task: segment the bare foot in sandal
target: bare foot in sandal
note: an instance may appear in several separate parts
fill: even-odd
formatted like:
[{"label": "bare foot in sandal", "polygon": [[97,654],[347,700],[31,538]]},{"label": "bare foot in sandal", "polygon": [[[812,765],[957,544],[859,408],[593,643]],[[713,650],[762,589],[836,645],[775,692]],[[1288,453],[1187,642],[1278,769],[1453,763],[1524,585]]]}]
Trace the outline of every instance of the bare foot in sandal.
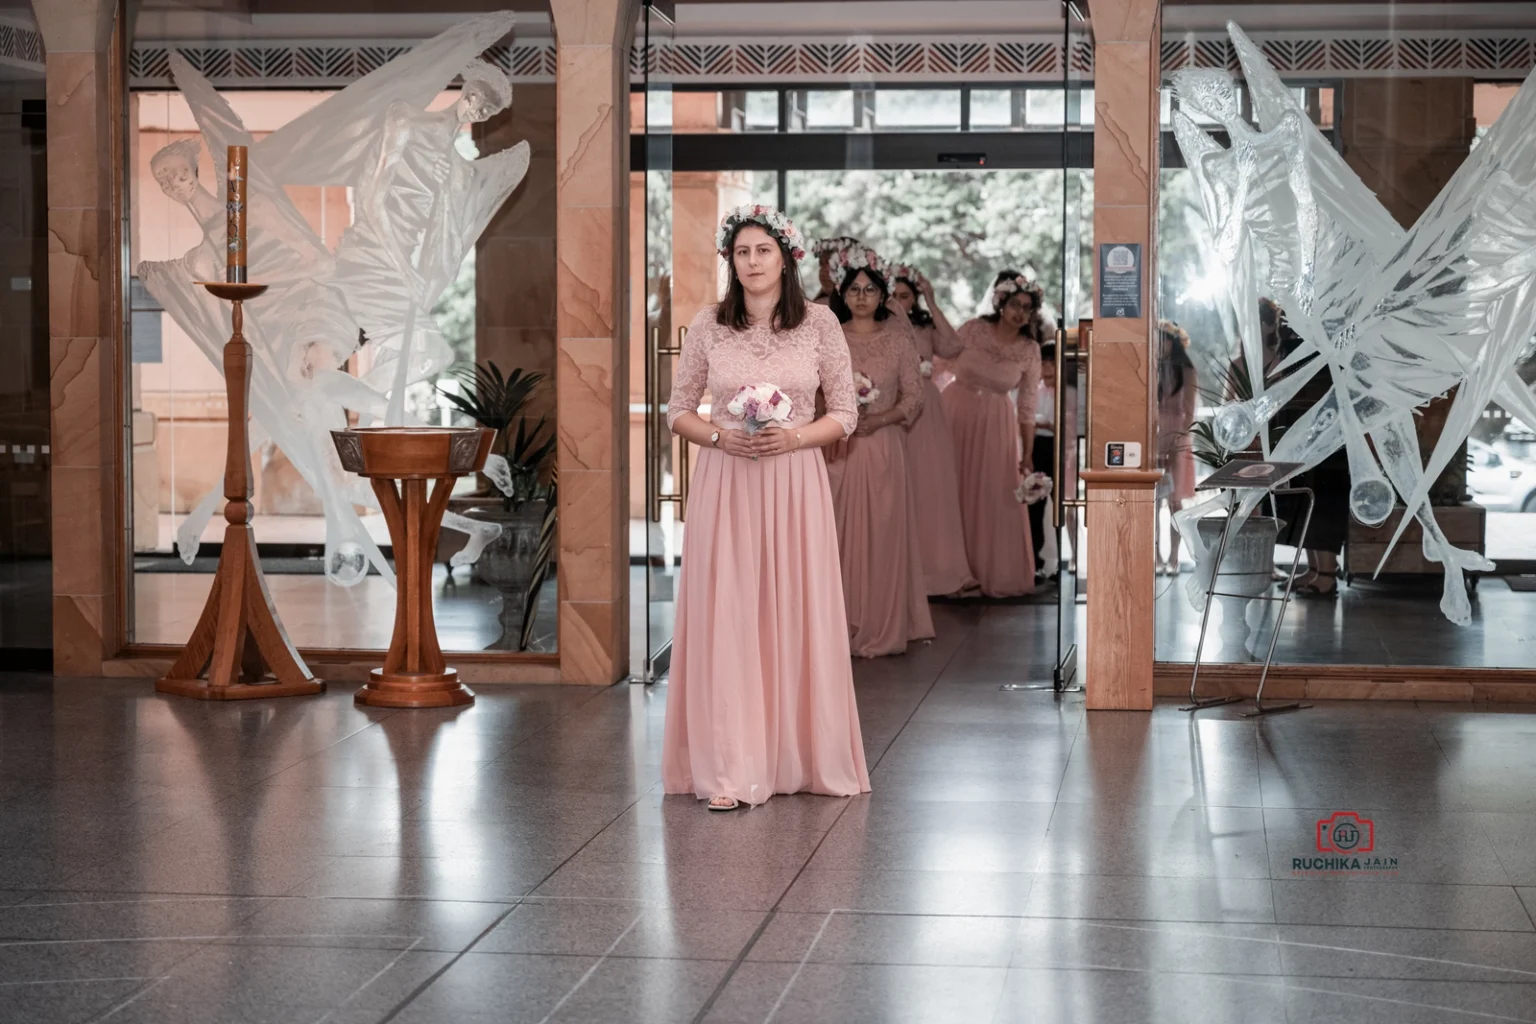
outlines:
[{"label": "bare foot in sandal", "polygon": [[734,810],[740,805],[737,800],[730,797],[718,796],[709,800],[707,805],[708,810],[722,812]]}]

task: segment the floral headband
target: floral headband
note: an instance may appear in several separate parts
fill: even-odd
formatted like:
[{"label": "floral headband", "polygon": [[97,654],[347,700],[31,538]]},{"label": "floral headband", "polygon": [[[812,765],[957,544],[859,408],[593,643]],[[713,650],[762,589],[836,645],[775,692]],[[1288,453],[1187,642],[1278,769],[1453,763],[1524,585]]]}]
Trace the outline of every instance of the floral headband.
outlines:
[{"label": "floral headband", "polygon": [[805,258],[804,239],[793,223],[780,211],[773,207],[760,204],[749,204],[737,207],[725,215],[717,232],[717,250],[722,258],[730,259],[730,245],[735,234],[744,224],[755,224],[762,227],[778,241],[795,261]]},{"label": "floral headband", "polygon": [[995,311],[1000,311],[1013,295],[1022,292],[1030,294],[1034,301],[1037,310],[1040,306],[1043,293],[1039,286],[1022,276],[1019,276],[1002,281],[995,286],[992,293],[992,304]]},{"label": "floral headband", "polygon": [[919,287],[926,282],[925,276],[914,266],[906,264],[900,264],[891,268],[891,279],[904,279],[908,281],[914,286]]},{"label": "floral headband", "polygon": [[862,244],[859,240],[850,236],[840,236],[816,240],[812,248],[812,253],[819,258],[825,256],[831,256],[845,249]]},{"label": "floral headband", "polygon": [[890,271],[889,267],[874,250],[860,243],[835,252],[829,262],[829,270],[837,287],[841,289],[847,279],[861,270],[866,270],[888,280]]}]

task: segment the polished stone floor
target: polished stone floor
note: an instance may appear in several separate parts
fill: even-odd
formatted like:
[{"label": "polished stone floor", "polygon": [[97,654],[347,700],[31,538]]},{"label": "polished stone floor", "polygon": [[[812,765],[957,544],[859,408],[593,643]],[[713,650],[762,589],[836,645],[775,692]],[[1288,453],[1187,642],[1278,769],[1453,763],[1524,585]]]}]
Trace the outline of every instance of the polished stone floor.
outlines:
[{"label": "polished stone floor", "polygon": [[[998,690],[1001,683],[1048,676],[1052,609],[938,607],[939,642],[858,667],[858,694],[875,793],[859,798],[778,797],[760,809],[719,816],[657,790],[664,689],[484,688],[477,706],[454,712],[359,711],[344,688],[320,698],[215,706],[154,696],[144,682],[53,683],[40,677],[0,676],[0,1021],[184,1024],[483,1024],[513,1022],[1235,1022],[1445,1024],[1536,1018],[1536,715],[1514,707],[1339,703],[1253,722],[1224,707],[1191,718],[1164,704],[1151,714],[1083,712],[1080,697]],[[1371,820],[1372,851],[1338,870],[1294,869],[1318,857],[1318,822],[1344,810]]]}]

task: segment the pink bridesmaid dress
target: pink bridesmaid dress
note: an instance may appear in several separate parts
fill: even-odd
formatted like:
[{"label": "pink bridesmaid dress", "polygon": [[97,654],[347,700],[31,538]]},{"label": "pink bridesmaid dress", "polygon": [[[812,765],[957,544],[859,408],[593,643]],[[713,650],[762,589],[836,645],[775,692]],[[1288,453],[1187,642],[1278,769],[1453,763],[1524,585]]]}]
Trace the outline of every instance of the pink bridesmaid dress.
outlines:
[{"label": "pink bridesmaid dress", "polygon": [[[962,351],[954,362],[955,380],[942,394],[942,403],[953,434],[955,461],[959,479],[962,528],[971,570],[986,597],[1015,597],[1034,591],[1034,563],[1027,508],[1018,501],[1015,493],[1020,480],[1020,424],[1033,423],[1041,371],[1039,344],[1024,337],[1000,343],[991,323],[977,318],[966,323],[957,331]],[[1018,390],[1017,408],[1009,398],[1009,391]]]},{"label": "pink bridesmaid dress", "polygon": [[[760,805],[776,793],[805,792],[847,797],[871,789],[855,700],[834,513],[823,453],[813,448],[753,461],[703,447],[692,482],[682,557],[666,714],[662,772],[665,791]],[[743,385],[772,383],[793,401],[790,430],[813,421],[818,387],[825,397],[827,412],[850,433],[858,421],[849,355],[837,317],[827,308],[811,304],[800,327],[778,333],[762,325],[741,332],[715,323],[716,306],[705,307],[693,320],[677,367],[669,405],[668,421],[697,410],[706,390],[712,395],[711,422],[725,430],[742,428],[725,405]]]},{"label": "pink bridesmaid dress", "polygon": [[854,436],[837,449],[828,469],[836,520],[851,649],[855,656],[870,657],[904,653],[910,641],[932,639],[934,632],[925,585],[916,509],[908,469],[905,428],[922,408],[923,394],[917,356],[908,328],[889,318],[868,335],[844,331],[854,371],[868,377],[880,394],[860,413],[867,416],[897,409],[902,419],[865,436]]},{"label": "pink bridesmaid dress", "polygon": [[935,356],[954,358],[962,351],[953,334],[942,335],[934,325],[914,329],[913,339],[920,360],[929,362],[933,370],[923,381],[924,397],[921,410],[907,433],[907,460],[915,503],[926,591],[929,596],[952,595],[976,586],[966,554],[961,516],[953,437],[942,406],[940,389],[935,382],[938,363]]}]

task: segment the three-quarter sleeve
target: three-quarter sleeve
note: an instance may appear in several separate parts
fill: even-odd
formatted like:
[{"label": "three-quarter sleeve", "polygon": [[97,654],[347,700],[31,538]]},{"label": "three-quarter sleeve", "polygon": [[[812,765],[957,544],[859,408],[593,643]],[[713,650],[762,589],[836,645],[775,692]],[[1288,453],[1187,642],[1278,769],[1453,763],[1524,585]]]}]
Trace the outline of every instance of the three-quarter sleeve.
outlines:
[{"label": "three-quarter sleeve", "polygon": [[1018,386],[1017,401],[1018,421],[1020,425],[1034,426],[1042,370],[1039,345],[1029,341],[1022,342],[1027,348]]},{"label": "three-quarter sleeve", "polygon": [[817,336],[816,345],[820,390],[825,406],[825,415],[834,419],[842,425],[845,437],[853,433],[858,423],[858,409],[849,349],[840,323],[824,306],[819,313],[814,307],[806,314],[817,318]]},{"label": "three-quarter sleeve", "polygon": [[894,407],[900,414],[905,426],[910,427],[918,419],[923,407],[924,395],[918,353],[913,343],[910,330],[892,336],[890,343],[898,349],[896,359],[898,368],[900,395]]},{"label": "three-quarter sleeve", "polygon": [[951,360],[957,358],[964,349],[964,344],[955,330],[948,322],[936,319],[933,325],[929,328],[934,355],[942,359]]},{"label": "three-quarter sleeve", "polygon": [[671,429],[683,414],[697,412],[708,386],[709,354],[715,326],[715,307],[711,305],[700,310],[691,322],[674,374],[667,412],[668,425]]}]

